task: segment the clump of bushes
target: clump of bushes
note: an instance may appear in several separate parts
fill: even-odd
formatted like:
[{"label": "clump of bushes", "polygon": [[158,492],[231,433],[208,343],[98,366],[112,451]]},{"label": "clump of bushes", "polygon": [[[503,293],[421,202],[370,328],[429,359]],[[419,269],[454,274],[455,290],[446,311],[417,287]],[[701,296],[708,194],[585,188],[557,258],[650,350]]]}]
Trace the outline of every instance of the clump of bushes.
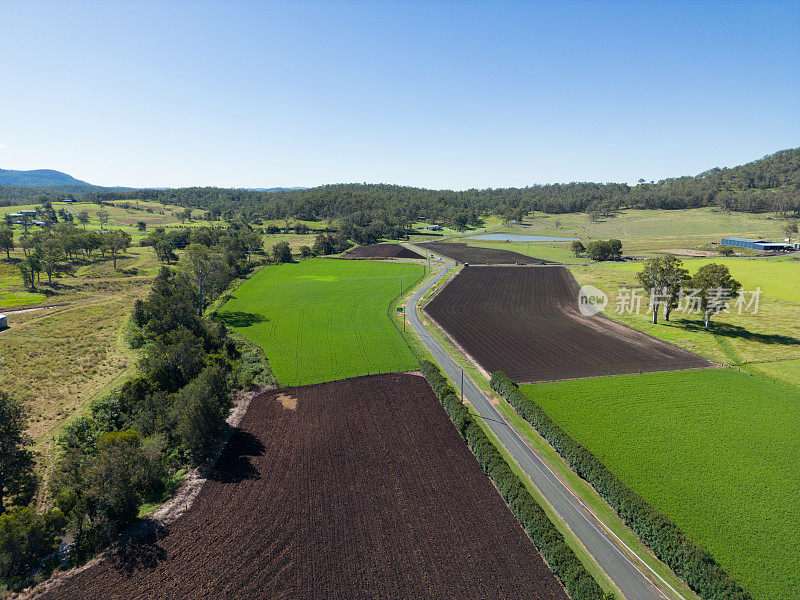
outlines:
[{"label": "clump of bushes", "polygon": [[421,365],[421,370],[459,432],[465,440],[486,474],[490,477],[507,504],[573,600],[610,600],[610,596],[605,595],[602,589],[588,572],[550,520],[500,453],[471,415],[467,407],[463,405],[457,393],[447,382],[436,365],[425,360]]},{"label": "clump of bushes", "polygon": [[611,239],[609,240],[598,240],[590,242],[586,248],[587,257],[592,260],[598,261],[619,260],[622,258],[622,242],[617,239]]},{"label": "clump of bushes", "polygon": [[677,526],[625,485],[588,450],[573,439],[562,429],[532,400],[520,391],[517,384],[501,371],[495,371],[491,378],[491,387],[508,401],[518,414],[531,424],[559,453],[576,473],[591,484],[595,489],[647,546],[699,595],[706,600],[752,600],[751,595],[732,579],[707,551],[697,546],[683,534]]}]

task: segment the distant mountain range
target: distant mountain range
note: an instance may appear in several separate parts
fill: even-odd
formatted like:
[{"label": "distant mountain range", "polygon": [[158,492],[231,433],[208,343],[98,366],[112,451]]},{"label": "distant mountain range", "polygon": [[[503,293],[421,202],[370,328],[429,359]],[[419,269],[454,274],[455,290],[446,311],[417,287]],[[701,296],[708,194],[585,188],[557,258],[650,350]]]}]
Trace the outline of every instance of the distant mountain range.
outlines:
[{"label": "distant mountain range", "polygon": [[[29,170],[25,171],[0,169],[0,186],[12,186],[46,188],[55,189],[67,192],[105,191],[110,190],[132,190],[136,188],[116,187],[109,188],[95,185],[75,178],[65,173],[56,170],[46,169]],[[303,187],[272,187],[270,188],[245,188],[249,190],[268,192],[305,190],[309,188]],[[170,189],[168,188],[150,188],[154,189]]]},{"label": "distant mountain range", "polygon": [[55,188],[60,190],[77,192],[106,189],[75,178],[65,173],[59,171],[46,169],[32,170],[25,171],[0,169],[0,185],[47,188]]}]

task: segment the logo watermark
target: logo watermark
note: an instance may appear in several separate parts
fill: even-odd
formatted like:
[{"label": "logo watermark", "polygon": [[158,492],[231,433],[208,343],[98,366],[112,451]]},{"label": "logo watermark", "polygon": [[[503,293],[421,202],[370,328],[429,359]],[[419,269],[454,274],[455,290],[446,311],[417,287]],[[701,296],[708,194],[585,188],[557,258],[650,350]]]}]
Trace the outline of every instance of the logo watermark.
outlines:
[{"label": "logo watermark", "polygon": [[[629,288],[623,287],[618,289],[614,298],[613,306],[615,314],[651,314],[656,306],[662,311],[667,304],[673,313],[692,314],[715,313],[758,314],[761,294],[762,290],[758,287],[754,290],[733,290],[726,288],[701,289],[697,288],[681,288],[673,294],[656,290],[649,292],[643,287]],[[585,316],[594,316],[604,311],[609,303],[609,296],[601,290],[591,285],[585,285],[580,288],[578,299],[579,312]]]},{"label": "logo watermark", "polygon": [[580,288],[578,298],[578,304],[580,313],[585,316],[593,316],[603,311],[606,307],[608,303],[608,296],[602,290],[590,285],[585,285]]}]

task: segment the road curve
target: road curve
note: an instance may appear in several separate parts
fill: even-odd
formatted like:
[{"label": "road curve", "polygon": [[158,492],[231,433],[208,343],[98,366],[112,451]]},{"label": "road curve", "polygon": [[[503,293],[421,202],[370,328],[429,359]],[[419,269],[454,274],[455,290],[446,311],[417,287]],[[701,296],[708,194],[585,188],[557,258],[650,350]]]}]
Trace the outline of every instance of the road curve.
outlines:
[{"label": "road curve", "polygon": [[[617,547],[560,480],[555,477],[541,459],[523,440],[468,376],[464,374],[464,396],[542,493],[548,502],[567,524],[600,566],[621,591],[627,600],[662,600],[666,598],[648,579]],[[407,317],[411,326],[433,355],[441,367],[457,385],[461,381],[462,369],[429,333],[420,321],[417,310],[420,299],[431,287],[439,282],[454,263],[448,259],[435,276],[410,297],[406,307]]]}]

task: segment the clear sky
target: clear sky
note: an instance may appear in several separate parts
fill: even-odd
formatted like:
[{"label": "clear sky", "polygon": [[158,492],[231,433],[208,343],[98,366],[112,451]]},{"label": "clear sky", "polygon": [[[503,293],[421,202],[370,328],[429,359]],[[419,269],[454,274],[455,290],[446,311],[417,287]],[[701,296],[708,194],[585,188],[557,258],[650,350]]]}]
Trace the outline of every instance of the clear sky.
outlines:
[{"label": "clear sky", "polygon": [[518,186],[547,182],[652,180],[744,163],[781,149],[800,146],[800,2],[475,2],[164,2],[45,2],[0,0],[0,169],[54,168],[97,184],[172,187],[198,185],[237,187],[307,186],[341,182],[381,182],[453,189]]}]

